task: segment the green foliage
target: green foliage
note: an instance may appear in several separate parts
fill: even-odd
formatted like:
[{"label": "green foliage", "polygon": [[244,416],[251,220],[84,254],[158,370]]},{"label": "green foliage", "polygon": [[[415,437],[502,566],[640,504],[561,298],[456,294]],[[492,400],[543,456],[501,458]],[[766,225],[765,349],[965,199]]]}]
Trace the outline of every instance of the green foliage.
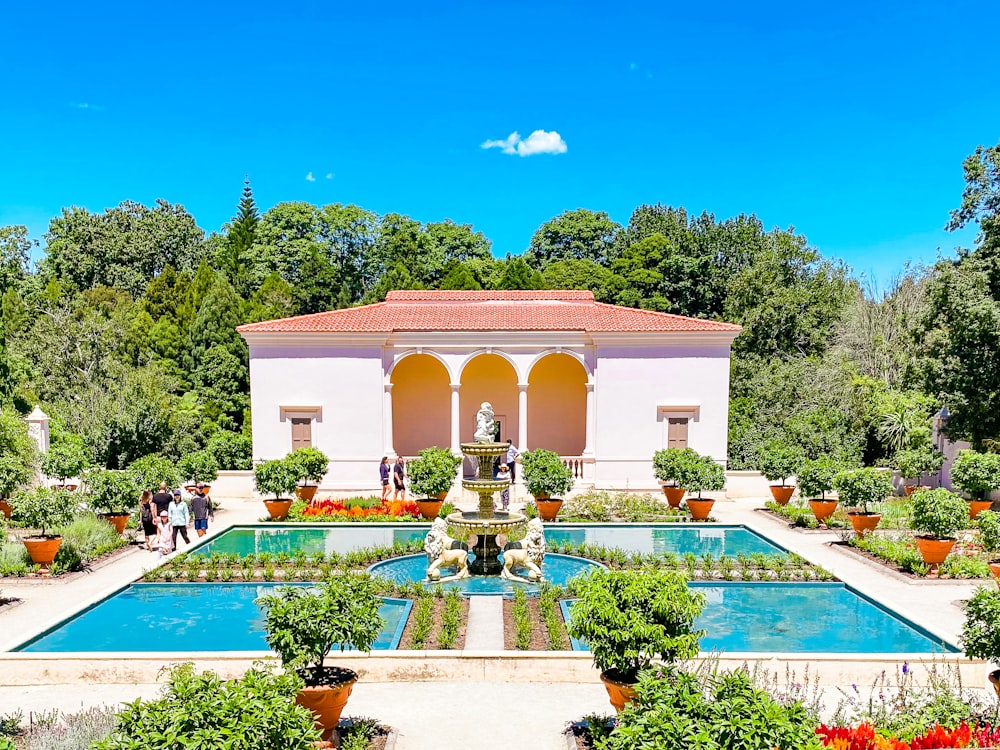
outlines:
[{"label": "green foliage", "polygon": [[586,641],[595,665],[601,671],[614,670],[625,681],[635,681],[639,671],[658,658],[668,663],[697,656],[699,640],[703,633],[694,629],[694,622],[701,612],[705,602],[703,594],[688,588],[685,574],[672,570],[597,570],[571,581],[572,590],[579,598],[573,605],[567,630],[571,636]]},{"label": "green foliage", "polygon": [[90,750],[94,742],[103,740],[111,734],[116,724],[117,710],[110,706],[88,708],[74,714],[56,712],[51,718],[43,713],[33,714],[31,723],[20,739],[22,750]]},{"label": "green foliage", "polygon": [[541,225],[532,237],[526,257],[531,264],[542,270],[551,262],[561,260],[589,260],[604,266],[611,260],[617,234],[622,228],[604,212],[596,212],[585,209],[577,209],[565,212]]},{"label": "green foliage", "polygon": [[980,587],[964,606],[966,617],[961,638],[961,644],[968,657],[982,659],[1000,664],[1000,592],[994,587]]},{"label": "green foliage", "polygon": [[870,510],[870,505],[883,502],[893,491],[891,476],[889,472],[873,468],[862,468],[860,469],[851,469],[840,472],[833,478],[833,486],[838,492],[840,500],[844,505],[851,507],[859,507],[867,514]]},{"label": "green foliage", "polygon": [[264,495],[274,495],[276,499],[293,492],[299,480],[299,467],[287,461],[287,458],[261,462],[254,467],[254,480],[256,489]]},{"label": "green foliage", "polygon": [[12,492],[21,484],[25,484],[28,480],[20,478],[27,472],[29,480],[37,465],[38,455],[36,444],[29,434],[26,422],[14,411],[5,408],[0,411],[0,459],[4,459],[0,467],[0,495],[6,495]]},{"label": "green foliage", "polygon": [[569,468],[564,465],[559,455],[552,451],[544,449],[538,449],[531,451],[527,451],[521,454],[522,470],[523,481],[528,492],[534,496],[547,495],[551,497],[556,497],[569,491],[573,485],[573,476]]},{"label": "green foliage", "polygon": [[139,497],[143,489],[155,490],[158,484],[138,484],[136,474],[126,471],[99,469],[92,469],[86,473],[84,495],[90,507],[98,512],[109,513],[120,513],[135,510],[138,505]]},{"label": "green foliage", "polygon": [[982,453],[972,450],[961,450],[952,465],[950,471],[951,480],[954,484],[974,498],[983,498],[987,493],[1000,488],[1000,454],[990,453]]},{"label": "green foliage", "polygon": [[449,491],[457,475],[458,468],[462,462],[462,458],[453,454],[449,449],[433,446],[421,450],[417,458],[409,462],[407,469],[411,484],[411,492],[415,495],[432,497]]},{"label": "green foliage", "polygon": [[674,486],[684,487],[679,480],[689,472],[689,468],[698,458],[697,452],[690,448],[667,448],[656,451],[653,456],[654,473],[657,479],[662,482],[672,482]]},{"label": "green foliage", "polygon": [[725,485],[725,469],[710,456],[702,455],[688,461],[682,468],[681,475],[678,479],[678,483],[691,493],[697,493],[699,500],[703,491],[715,491],[723,489]]},{"label": "green foliage", "polygon": [[952,538],[958,530],[964,527],[968,521],[969,515],[968,504],[958,496],[943,488],[917,490],[911,497],[913,508],[912,526],[917,532],[936,538]]},{"label": "green foliage", "polygon": [[127,469],[127,474],[133,485],[137,490],[148,489],[154,490],[163,482],[169,487],[177,487],[182,479],[181,474],[174,462],[160,455],[154,454],[149,454],[131,463]]},{"label": "green foliage", "polygon": [[196,673],[191,663],[176,666],[171,670],[161,698],[128,703],[119,715],[114,734],[94,745],[95,750],[135,750],[183,747],[198,748],[225,747],[229,750],[311,750],[319,738],[311,711],[293,702],[301,683],[294,674],[276,675],[255,666],[237,680],[222,680],[213,672]]},{"label": "green foliage", "polygon": [[285,669],[305,673],[311,671],[313,677],[318,677],[325,657],[335,645],[367,652],[376,641],[383,625],[379,610],[381,602],[373,579],[364,574],[343,573],[327,578],[313,591],[297,587],[282,587],[275,593],[258,598],[265,611],[265,628],[268,645],[278,654]]},{"label": "green foliage", "polygon": [[0,454],[0,497],[4,498],[8,497],[21,487],[28,484],[32,478],[32,468],[15,455],[10,453]]},{"label": "green foliage", "polygon": [[21,490],[13,496],[10,502],[13,508],[11,519],[14,523],[29,529],[38,529],[41,536],[51,536],[47,532],[72,520],[77,501],[73,494],[64,490],[54,490],[43,487],[36,487],[28,490]]},{"label": "green foliage", "polygon": [[507,290],[522,290],[543,289],[545,285],[542,275],[531,267],[525,260],[518,257],[508,259],[504,265],[503,272],[497,282],[496,289]]},{"label": "green foliage", "polygon": [[916,448],[912,448],[899,451],[894,457],[893,466],[899,469],[904,478],[915,478],[920,479],[926,474],[934,474],[941,470],[944,460],[944,456],[929,445]]},{"label": "green foliage", "polygon": [[302,447],[291,452],[285,459],[296,470],[297,481],[303,481],[307,484],[309,480],[319,483],[328,471],[329,459],[322,451],[314,447]]},{"label": "green foliage", "polygon": [[797,477],[800,493],[803,498],[819,498],[825,501],[825,493],[833,489],[835,476],[844,470],[844,464],[831,457],[826,456],[816,459],[806,460],[800,467]]},{"label": "green foliage", "polygon": [[212,435],[205,447],[214,457],[219,470],[248,470],[252,468],[252,443],[249,435],[222,430]]},{"label": "green foliage", "polygon": [[638,681],[636,698],[619,713],[614,731],[606,738],[595,743],[596,750],[664,750],[668,748],[698,748],[702,750],[772,750],[776,748],[794,748],[798,750],[819,750],[823,744],[814,732],[816,718],[798,701],[778,702],[767,691],[755,686],[746,671],[714,672],[704,677],[677,669],[667,669],[665,673],[647,669]]},{"label": "green foliage", "polygon": [[177,463],[177,468],[182,478],[196,483],[198,482],[211,483],[218,477],[218,465],[214,453],[206,449],[185,454]]},{"label": "green foliage", "polygon": [[984,510],[979,513],[974,520],[974,524],[979,532],[979,539],[984,551],[989,555],[994,555],[1000,552],[1000,514],[990,510]]},{"label": "green foliage", "polygon": [[43,458],[41,468],[45,475],[63,480],[67,478],[80,476],[91,463],[89,452],[78,435],[74,441],[65,439],[52,445]]},{"label": "green foliage", "polygon": [[57,529],[63,538],[63,544],[60,549],[65,546],[72,546],[79,555],[82,562],[88,562],[127,545],[127,541],[115,531],[114,527],[106,521],[88,513],[79,513],[71,521]]},{"label": "green foliage", "polygon": [[759,457],[759,469],[766,479],[773,482],[780,480],[783,487],[787,478],[796,474],[805,458],[803,451],[797,446],[776,441],[766,443]]}]

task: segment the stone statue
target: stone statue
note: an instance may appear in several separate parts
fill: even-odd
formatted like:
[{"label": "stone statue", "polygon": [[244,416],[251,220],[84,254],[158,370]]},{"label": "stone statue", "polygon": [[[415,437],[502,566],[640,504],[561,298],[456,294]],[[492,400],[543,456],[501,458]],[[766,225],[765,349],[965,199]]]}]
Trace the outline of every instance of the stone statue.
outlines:
[{"label": "stone statue", "polygon": [[[545,554],[545,544],[542,520],[535,518],[527,523],[527,532],[524,540],[506,544],[503,551],[503,569],[500,574],[501,578],[524,582],[536,582],[542,579],[541,565]],[[526,568],[528,573],[526,578],[513,573],[515,568]]]},{"label": "stone statue", "polygon": [[[429,564],[425,574],[429,581],[447,581],[470,577],[468,566],[468,548],[465,543],[450,537],[447,532],[447,522],[441,518],[436,518],[425,539],[424,548]],[[442,578],[439,570],[443,567],[456,567],[456,574]]]},{"label": "stone statue", "polygon": [[495,425],[493,408],[489,402],[483,402],[477,414],[477,428],[474,437],[475,442],[480,443],[492,443],[495,439]]}]

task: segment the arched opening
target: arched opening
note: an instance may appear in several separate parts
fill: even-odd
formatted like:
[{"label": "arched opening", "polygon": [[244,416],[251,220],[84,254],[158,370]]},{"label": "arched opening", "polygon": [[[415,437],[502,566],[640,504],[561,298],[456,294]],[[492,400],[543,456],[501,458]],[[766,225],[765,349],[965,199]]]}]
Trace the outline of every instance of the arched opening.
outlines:
[{"label": "arched opening", "polygon": [[582,364],[575,358],[567,354],[555,353],[546,356],[536,362],[529,375],[528,402],[528,448],[552,450],[562,456],[578,456],[583,453],[586,443],[586,390],[587,374]]},{"label": "arched opening", "polygon": [[500,428],[498,437],[502,442],[512,438],[516,445],[519,427],[518,420],[518,396],[516,371],[507,359],[495,354],[482,354],[471,360],[464,368],[461,378],[460,403],[460,442],[473,442],[476,425],[476,414],[483,401],[491,403]]},{"label": "arched opening", "polygon": [[425,354],[415,354],[406,357],[398,362],[391,374],[392,394],[393,447],[398,455],[415,456],[421,449],[432,446],[450,447],[450,394],[449,377],[445,366],[435,357]]}]

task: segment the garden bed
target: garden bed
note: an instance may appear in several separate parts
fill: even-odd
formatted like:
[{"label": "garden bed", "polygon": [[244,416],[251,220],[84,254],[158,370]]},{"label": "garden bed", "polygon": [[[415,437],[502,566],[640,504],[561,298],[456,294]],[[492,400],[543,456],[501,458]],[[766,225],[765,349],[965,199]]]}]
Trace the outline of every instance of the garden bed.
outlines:
[{"label": "garden bed", "polygon": [[931,574],[931,569],[923,560],[912,538],[905,534],[871,534],[861,537],[853,536],[840,543],[841,547],[909,578],[916,579],[936,578],[947,580],[988,579],[992,577],[988,564],[978,557],[978,547],[965,544],[957,544],[953,551],[939,567],[935,574]]}]

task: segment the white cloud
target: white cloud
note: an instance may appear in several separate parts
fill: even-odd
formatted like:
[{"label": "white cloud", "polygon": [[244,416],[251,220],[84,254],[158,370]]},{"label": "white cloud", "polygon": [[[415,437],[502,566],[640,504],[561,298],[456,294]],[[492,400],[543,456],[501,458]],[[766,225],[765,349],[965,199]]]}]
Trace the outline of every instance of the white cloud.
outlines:
[{"label": "white cloud", "polygon": [[305,180],[311,182],[315,182],[316,178],[314,177],[312,172],[310,170],[305,177]]},{"label": "white cloud", "polygon": [[329,172],[325,175],[325,179],[330,180],[332,180],[334,177],[334,173],[330,172]]},{"label": "white cloud", "polygon": [[517,131],[512,132],[507,138],[500,140],[487,140],[480,145],[482,149],[500,148],[504,154],[527,156],[546,153],[551,154],[558,154],[567,152],[567,145],[557,131],[534,130],[527,138],[522,139]]},{"label": "white cloud", "polygon": [[75,102],[70,104],[71,107],[84,110],[99,111],[103,111],[105,108],[101,105],[84,102]]}]

